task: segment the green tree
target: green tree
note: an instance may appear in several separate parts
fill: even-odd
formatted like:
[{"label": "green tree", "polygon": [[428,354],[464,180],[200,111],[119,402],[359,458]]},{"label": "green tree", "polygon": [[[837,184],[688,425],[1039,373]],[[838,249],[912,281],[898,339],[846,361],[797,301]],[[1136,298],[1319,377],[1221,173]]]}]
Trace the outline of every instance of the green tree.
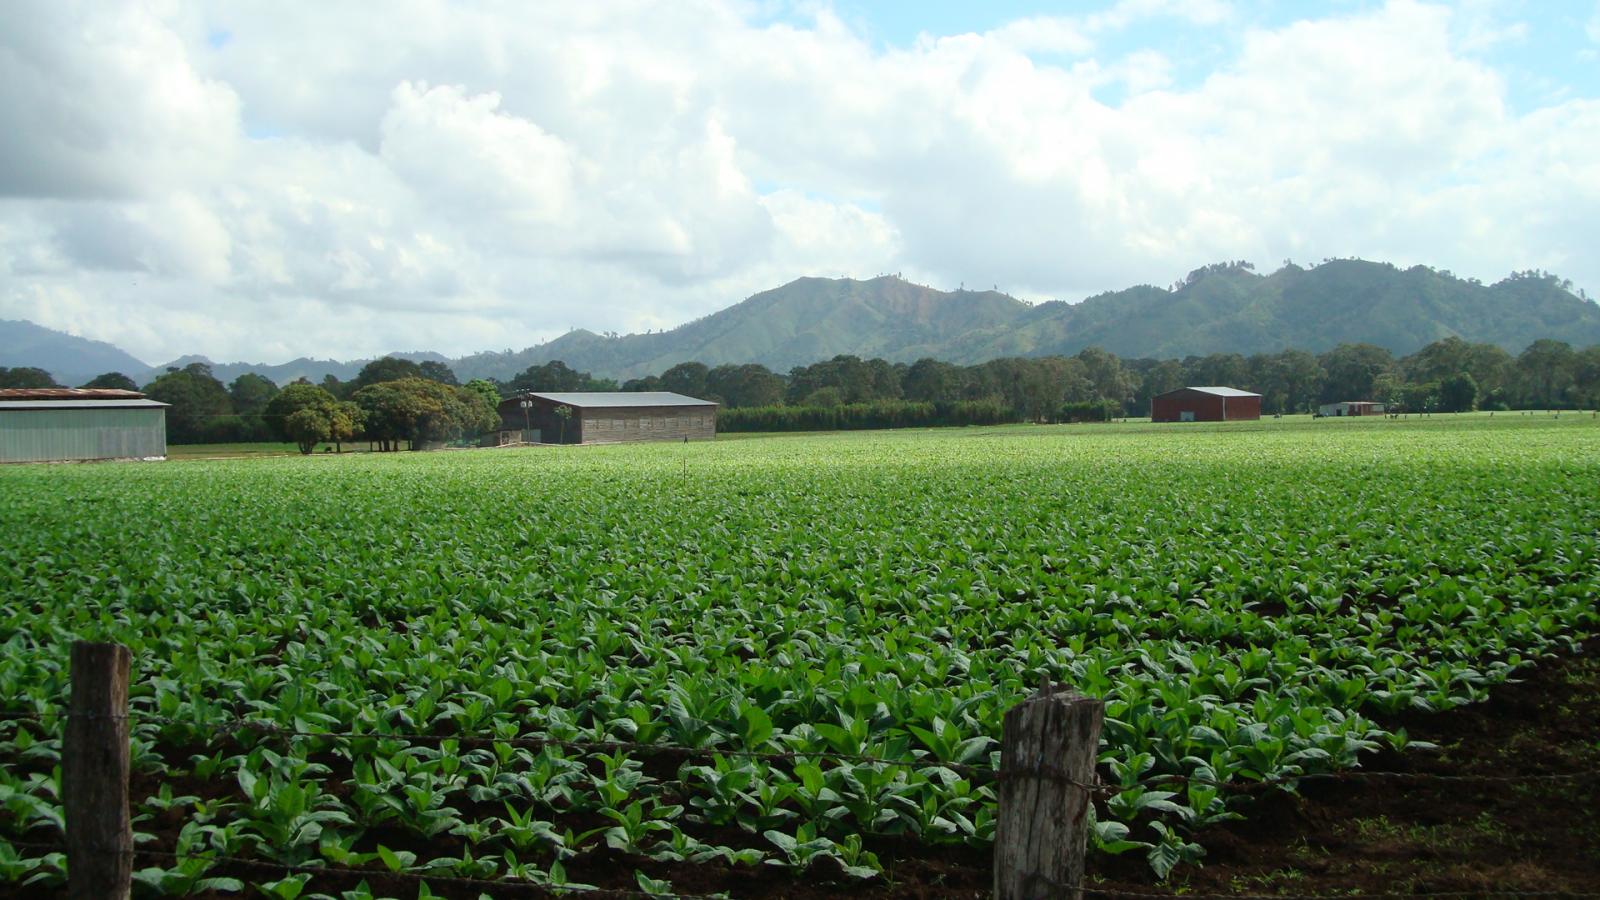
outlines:
[{"label": "green tree", "polygon": [[1375,381],[1379,376],[1396,368],[1394,358],[1388,350],[1369,344],[1347,344],[1338,346],[1324,354],[1318,360],[1325,375],[1320,393],[1321,402],[1355,401],[1372,399]]},{"label": "green tree", "polygon": [[368,386],[356,392],[352,399],[361,410],[366,434],[389,450],[395,449],[397,442],[405,439],[414,450],[428,443],[448,441],[496,428],[499,420],[480,393],[464,388],[451,386],[421,378],[408,378]]},{"label": "green tree", "polygon": [[1091,385],[1095,399],[1114,406],[1121,413],[1134,403],[1136,387],[1134,379],[1116,356],[1098,347],[1088,347],[1074,357],[1083,366],[1083,376]]},{"label": "green tree", "polygon": [[1418,413],[1440,411],[1440,382],[1411,382],[1403,385],[1401,389],[1401,404],[1405,410]]},{"label": "green tree", "polygon": [[573,414],[573,410],[570,406],[564,405],[560,405],[555,408],[554,413],[560,420],[560,427],[559,442],[564,444],[564,434],[566,426]]},{"label": "green tree", "polygon": [[1530,344],[1515,360],[1514,367],[1515,392],[1518,403],[1525,408],[1544,409],[1562,408],[1570,402],[1569,395],[1574,385],[1578,358],[1572,347],[1565,342],[1551,339],[1541,339]]},{"label": "green tree", "polygon": [[330,439],[332,434],[331,424],[328,417],[321,408],[307,407],[295,411],[284,420],[283,430],[298,447],[301,453],[307,455],[311,454],[317,444]]},{"label": "green tree", "polygon": [[709,371],[707,366],[698,362],[685,362],[672,366],[660,375],[660,389],[702,399],[708,391],[707,380]]},{"label": "green tree", "polygon": [[652,392],[664,390],[659,376],[653,375],[648,375],[640,378],[630,379],[624,382],[621,389],[626,392]]},{"label": "green tree", "polygon": [[330,441],[334,443],[336,452],[342,452],[342,442],[354,437],[359,432],[363,414],[357,405],[349,401],[333,401],[332,403],[304,406],[289,414],[283,421],[282,431],[295,443],[303,454],[310,454],[319,442]]},{"label": "green tree", "polygon": [[706,376],[706,399],[711,399],[730,407],[757,407],[777,405],[783,402],[786,386],[784,379],[758,363],[737,365],[725,364],[711,369]]},{"label": "green tree", "polygon": [[1592,409],[1600,408],[1600,345],[1593,345],[1576,354],[1574,366],[1574,388],[1578,401]]},{"label": "green tree", "polygon": [[367,363],[351,383],[350,390],[352,394],[370,385],[412,378],[421,378],[425,377],[421,368],[416,362],[396,357],[386,356]]},{"label": "green tree", "polygon": [[7,389],[36,389],[57,387],[55,380],[47,371],[34,367],[20,367],[12,368],[0,367],[0,388]]},{"label": "green tree", "polygon": [[961,367],[926,357],[918,360],[909,367],[902,381],[902,386],[905,399],[918,402],[951,403],[960,400],[965,379]]},{"label": "green tree", "polygon": [[1438,397],[1440,411],[1456,413],[1473,411],[1476,407],[1478,396],[1478,386],[1471,374],[1463,371],[1439,381]]},{"label": "green tree", "polygon": [[[588,373],[571,369],[562,360],[553,360],[543,364],[531,366],[514,377],[507,385],[508,394],[531,392],[569,392],[608,389]],[[614,383],[609,389],[616,390]]]},{"label": "green tree", "polygon": [[237,377],[229,386],[228,391],[235,414],[240,417],[243,433],[241,437],[247,440],[264,440],[273,432],[262,417],[267,406],[279,392],[277,385],[269,379],[257,373],[247,372]]},{"label": "green tree", "polygon": [[1185,360],[1186,386],[1216,386],[1239,387],[1249,384],[1251,377],[1250,366],[1245,357],[1237,353],[1215,353],[1199,359]]},{"label": "green tree", "polygon": [[97,376],[81,386],[87,389],[109,389],[135,391],[139,391],[139,386],[132,378],[119,372],[109,372]]},{"label": "green tree", "polygon": [[459,386],[457,377],[451,368],[443,362],[432,360],[427,360],[420,363],[418,367],[421,377],[450,386]]},{"label": "green tree", "polygon": [[363,412],[354,403],[339,400],[322,388],[302,380],[288,385],[270,400],[261,414],[271,432],[280,439],[299,442],[299,438],[290,429],[288,421],[294,414],[303,410],[312,410],[326,426],[327,437],[321,439],[334,441],[337,451],[342,452],[342,443],[356,436],[361,431]]},{"label": "green tree", "polygon": [[824,408],[837,407],[845,404],[846,400],[842,391],[838,386],[827,385],[814,390],[802,399],[800,405],[808,407]]},{"label": "green tree", "polygon": [[176,444],[197,443],[210,439],[215,434],[213,423],[220,418],[233,415],[232,405],[225,386],[214,377],[208,364],[196,362],[181,369],[172,368],[145,387],[144,392],[148,398],[171,405],[166,416],[169,441]]},{"label": "green tree", "polygon": [[491,411],[496,411],[502,398],[494,383],[486,379],[473,379],[462,387],[480,396]]}]

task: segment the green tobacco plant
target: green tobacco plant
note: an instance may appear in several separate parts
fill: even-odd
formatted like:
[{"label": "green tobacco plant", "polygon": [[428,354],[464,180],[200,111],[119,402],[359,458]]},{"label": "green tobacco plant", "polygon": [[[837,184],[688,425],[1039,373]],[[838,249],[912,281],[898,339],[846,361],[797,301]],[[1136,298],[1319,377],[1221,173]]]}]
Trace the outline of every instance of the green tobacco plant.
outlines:
[{"label": "green tobacco plant", "polygon": [[[1233,423],[1202,429],[1134,424],[852,433],[539,453],[374,454],[153,465],[0,467],[0,708],[38,716],[0,722],[0,894],[55,889],[65,863],[22,845],[61,838],[60,757],[72,640],[116,640],[133,651],[130,728],[140,830],[178,829],[193,851],[388,871],[377,845],[416,853],[400,869],[565,883],[564,859],[624,852],[671,862],[802,867],[828,856],[849,869],[876,870],[865,846],[884,838],[937,848],[992,843],[1002,717],[1048,678],[1105,701],[1099,775],[1125,791],[1096,805],[1094,854],[1137,852],[1165,875],[1203,858],[1195,834],[1251,811],[1248,799],[1306,776],[1358,768],[1372,750],[1423,751],[1391,717],[1476,702],[1532,664],[1579,649],[1597,628],[1593,586],[1600,582],[1600,424],[1586,417],[1440,417],[1399,421]],[[142,873],[143,891],[195,892],[218,872],[186,862]],[[313,886],[300,876],[250,887],[279,898]],[[641,744],[590,748],[540,744],[544,740]]]}]

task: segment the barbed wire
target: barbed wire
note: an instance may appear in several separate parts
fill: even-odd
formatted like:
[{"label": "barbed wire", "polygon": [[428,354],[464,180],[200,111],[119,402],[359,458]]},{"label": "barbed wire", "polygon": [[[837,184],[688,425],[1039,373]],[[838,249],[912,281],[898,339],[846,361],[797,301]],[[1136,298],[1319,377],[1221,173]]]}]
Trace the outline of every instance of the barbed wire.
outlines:
[{"label": "barbed wire", "polygon": [[984,766],[925,757],[909,759],[821,750],[762,751],[725,747],[692,747],[681,745],[612,740],[581,740],[532,735],[501,737],[480,735],[369,731],[305,731],[257,719],[234,717],[213,723],[148,714],[118,715],[68,712],[0,711],[0,719],[39,720],[54,718],[125,719],[136,722],[174,726],[223,734],[250,731],[294,739],[383,740],[438,743],[448,741],[478,746],[501,745],[545,748],[549,747],[586,752],[629,752],[708,759],[720,756],[790,764],[816,759],[909,769],[944,769],[966,776],[987,777],[999,781],[1041,779],[1077,788],[1103,799],[1151,788],[1196,785],[1239,793],[1303,783],[1373,780],[1489,784],[1600,781],[1600,768],[1572,772],[1502,775],[1401,772],[1352,769],[1330,772],[1292,773],[1245,780],[1225,780],[1181,773],[1164,773],[1118,784],[1098,781],[1085,782],[1053,767],[1015,768]]}]

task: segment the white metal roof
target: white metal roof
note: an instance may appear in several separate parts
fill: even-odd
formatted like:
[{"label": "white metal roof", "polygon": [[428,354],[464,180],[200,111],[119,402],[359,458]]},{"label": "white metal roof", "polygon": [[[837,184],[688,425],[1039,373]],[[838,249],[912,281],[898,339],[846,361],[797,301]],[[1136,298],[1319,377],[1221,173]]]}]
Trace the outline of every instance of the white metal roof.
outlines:
[{"label": "white metal roof", "polygon": [[672,392],[527,392],[518,396],[535,397],[559,404],[582,408],[661,407],[668,406],[716,406],[714,402],[690,397]]},{"label": "white metal roof", "polygon": [[165,408],[171,405],[146,399],[99,400],[88,399],[81,400],[0,401],[0,410],[78,409],[129,408]]},{"label": "white metal roof", "polygon": [[1184,389],[1223,397],[1259,397],[1262,395],[1225,386],[1191,386]]}]

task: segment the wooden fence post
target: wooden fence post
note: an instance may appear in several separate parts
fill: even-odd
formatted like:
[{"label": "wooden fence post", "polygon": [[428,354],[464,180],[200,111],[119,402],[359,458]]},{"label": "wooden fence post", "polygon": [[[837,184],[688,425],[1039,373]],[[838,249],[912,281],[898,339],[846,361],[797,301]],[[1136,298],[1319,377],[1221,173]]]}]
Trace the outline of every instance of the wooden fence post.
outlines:
[{"label": "wooden fence post", "polygon": [[1098,742],[1104,714],[1104,701],[1085,697],[1060,686],[1046,684],[1038,693],[1005,713],[994,851],[994,897],[998,900],[1042,900],[1058,898],[1081,898],[1089,811],[1093,796],[1084,786],[1094,784]]},{"label": "wooden fence post", "polygon": [[127,647],[114,643],[74,642],[70,670],[70,703],[64,738],[62,787],[65,816],[68,866],[68,896],[74,900],[119,900],[130,897],[133,849],[129,801],[130,750],[127,697],[131,655]]}]

